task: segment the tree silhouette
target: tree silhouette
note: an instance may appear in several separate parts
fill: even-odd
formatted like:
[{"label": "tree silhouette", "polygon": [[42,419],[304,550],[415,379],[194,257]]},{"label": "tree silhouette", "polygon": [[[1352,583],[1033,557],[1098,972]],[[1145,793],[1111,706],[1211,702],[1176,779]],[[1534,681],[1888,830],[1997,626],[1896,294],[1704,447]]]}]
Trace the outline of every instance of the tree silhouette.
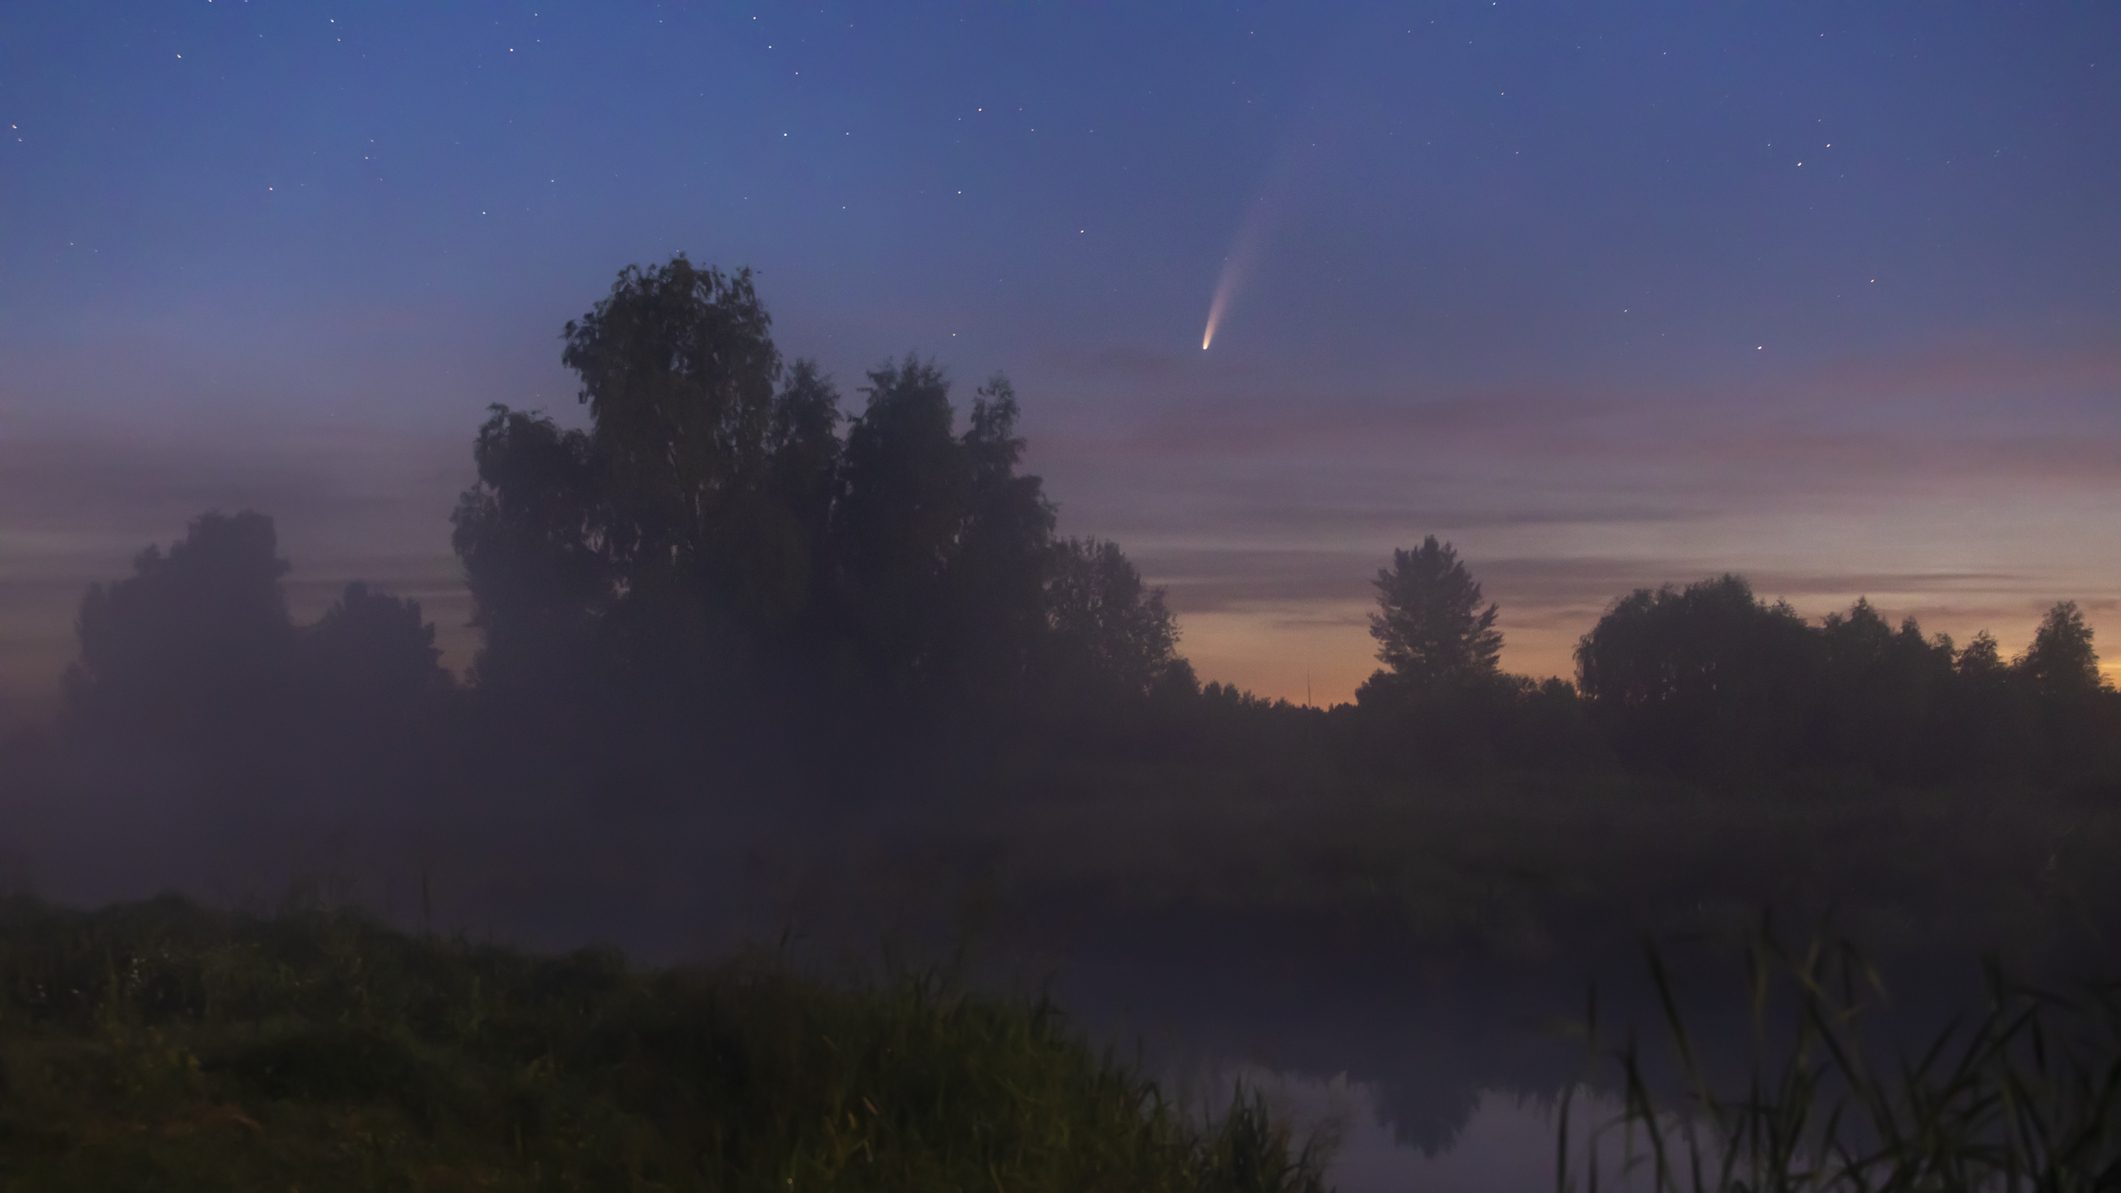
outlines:
[{"label": "tree silhouette", "polygon": [[280,581],[289,566],[278,554],[272,519],[246,510],[233,515],[209,512],[189,523],[185,538],[163,551],[151,546],[135,558],[132,578],[91,586],[81,603],[77,624],[79,655],[67,679],[70,713],[76,720],[156,734],[206,734],[263,718],[284,694],[292,630]]},{"label": "tree silhouette", "polygon": [[1963,773],[1995,776],[2025,769],[2038,748],[2037,732],[2027,687],[2004,659],[1994,636],[1985,628],[1975,634],[1957,655],[1947,696],[1945,717],[1934,752]]},{"label": "tree silhouette", "polygon": [[1997,641],[1987,629],[1979,630],[1959,654],[1955,664],[1956,673],[1963,678],[1982,678],[2004,675],[2008,669],[2001,655]]},{"label": "tree silhouette", "polygon": [[790,368],[785,386],[776,400],[769,443],[772,490],[780,496],[803,541],[814,584],[823,579],[829,543],[826,538],[837,487],[841,453],[839,395],[831,380],[812,361],[798,360]]},{"label": "tree silhouette", "polygon": [[581,680],[594,653],[594,636],[615,597],[614,570],[604,550],[606,506],[588,435],[558,428],[551,419],[495,406],[478,432],[474,452],[478,482],[463,494],[453,516],[453,546],[463,566],[473,602],[473,623],[483,634],[473,673],[486,689],[552,690]]},{"label": "tree silhouette", "polygon": [[580,378],[579,400],[587,406],[595,427],[594,454],[611,502],[605,533],[611,558],[644,582],[653,571],[724,572],[732,562],[717,551],[735,505],[765,482],[775,426],[774,401],[781,361],[749,273],[697,268],[681,256],[659,268],[622,270],[609,295],[581,319],[567,324],[562,362]]},{"label": "tree silhouette", "polygon": [[2041,770],[2056,778],[2105,759],[2110,768],[2119,752],[2114,744],[2117,721],[2113,697],[2100,675],[2092,631],[2074,601],[2063,601],[2049,608],[2026,651],[2017,661],[2013,670],[2027,692],[2039,733]]},{"label": "tree silhouette", "polygon": [[954,431],[948,380],[935,364],[910,357],[870,372],[866,408],[850,427],[845,449],[842,492],[835,519],[835,542],[852,626],[873,678],[893,693],[997,694],[1023,680],[1044,628],[1042,581],[1054,517],[1037,478],[1016,473],[1023,443],[1015,436],[1016,405],[1013,392],[1001,378],[980,389],[969,428],[961,438]]},{"label": "tree silhouette", "polygon": [[1742,577],[1727,575],[1678,588],[1640,589],[1616,603],[1577,646],[1579,688],[1622,757],[1638,763],[1694,770],[1783,765],[1800,758],[1820,678],[1814,634],[1787,604],[1762,605]]},{"label": "tree silhouette", "polygon": [[[1166,706],[1190,704],[1202,694],[1202,685],[1194,668],[1186,658],[1174,654],[1153,684],[1150,693],[1152,699]],[[1173,631],[1175,637],[1177,632],[1174,618]]]},{"label": "tree silhouette", "polygon": [[1395,550],[1391,567],[1380,570],[1374,580],[1380,609],[1370,617],[1370,634],[1379,643],[1378,656],[1399,682],[1420,689],[1468,686],[1492,678],[1497,672],[1503,635],[1493,627],[1499,611],[1493,602],[1482,608],[1482,590],[1458,558],[1454,548],[1431,535],[1416,550]]},{"label": "tree silhouette", "polygon": [[308,676],[325,687],[332,701],[342,707],[379,710],[406,709],[447,686],[449,674],[440,667],[440,650],[434,645],[435,628],[423,620],[418,602],[377,592],[358,580],[347,585],[338,599],[316,623],[302,630],[301,640]]},{"label": "tree silhouette", "polygon": [[563,363],[580,377],[579,397],[591,416],[590,454],[603,503],[596,544],[622,591],[606,622],[606,646],[629,669],[688,685],[707,673],[755,675],[771,665],[759,656],[765,639],[800,613],[810,590],[809,542],[773,487],[777,429],[800,431],[801,417],[775,418],[781,359],[748,270],[725,274],[678,257],[656,269],[627,268],[592,312],[566,326]]},{"label": "tree silhouette", "polygon": [[546,417],[495,407],[476,443],[479,480],[457,506],[455,545],[465,565],[484,642],[476,667],[481,682],[537,691],[582,681],[721,698],[787,677],[795,637],[819,638],[831,576],[828,535],[839,465],[837,392],[815,365],[800,361],[785,373],[750,274],[697,267],[681,256],[658,268],[626,268],[594,310],[566,326],[563,362],[577,374],[590,429],[562,430]]},{"label": "tree silhouette", "polygon": [[1822,663],[1820,702],[1824,716],[1819,762],[1865,767],[1880,775],[1899,779],[1935,777],[1948,762],[1933,746],[1938,739],[1937,719],[1945,715],[1954,676],[1954,654],[1949,638],[1927,639],[1913,618],[1905,619],[1896,632],[1866,599],[1859,599],[1846,614],[1829,614],[1818,633]]},{"label": "tree silhouette", "polygon": [[2043,618],[2028,649],[2015,666],[2037,694],[2052,697],[2068,697],[2089,694],[2102,686],[2092,632],[2075,601],[2062,601],[2053,606]]},{"label": "tree silhouette", "polygon": [[[1147,588],[1136,568],[1115,543],[1071,538],[1055,546],[1045,591],[1057,670],[1062,684],[1092,692],[1143,696],[1156,689],[1176,663],[1177,628],[1160,589]],[[1171,682],[1184,686],[1187,680],[1179,677]]]},{"label": "tree silhouette", "polygon": [[953,620],[965,631],[967,667],[960,679],[964,693],[1020,694],[1030,678],[1048,625],[1045,580],[1052,549],[1055,515],[1039,477],[1018,472],[1026,442],[1017,433],[1019,408],[1012,384],[997,373],[975,391],[962,441],[970,470],[968,507],[952,584]]},{"label": "tree silhouette", "polygon": [[888,688],[909,689],[939,670],[947,633],[945,586],[964,525],[971,481],[961,447],[953,432],[947,381],[938,367],[911,357],[902,365],[893,361],[869,373],[865,409],[850,425],[845,448],[842,495],[835,519],[835,543],[851,619],[870,671]]},{"label": "tree silhouette", "polygon": [[[998,711],[1029,690],[1050,634],[1046,587],[1054,515],[1037,477],[1023,474],[1016,394],[999,375],[976,391],[961,434],[943,370],[914,356],[869,373],[864,408],[841,435],[838,391],[814,364],[799,360],[784,370],[750,274],[696,267],[681,257],[654,269],[627,268],[593,310],[567,327],[563,361],[579,375],[590,426],[564,430],[546,417],[495,407],[477,439],[478,482],[459,500],[455,535],[484,639],[474,669],[480,687],[532,694],[640,727],[660,717],[664,740],[700,740],[703,722],[734,738],[759,737],[738,728],[810,724],[865,706],[917,718],[941,704]],[[862,732],[878,739],[900,732],[872,714]]]}]

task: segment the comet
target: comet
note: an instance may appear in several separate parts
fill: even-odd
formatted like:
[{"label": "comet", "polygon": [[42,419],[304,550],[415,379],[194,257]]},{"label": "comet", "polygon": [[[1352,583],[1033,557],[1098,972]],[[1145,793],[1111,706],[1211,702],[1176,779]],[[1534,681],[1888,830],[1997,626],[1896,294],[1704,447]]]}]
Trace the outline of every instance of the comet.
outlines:
[{"label": "comet", "polygon": [[1213,291],[1202,336],[1201,349],[1208,352],[1262,257],[1268,232],[1277,222],[1277,214],[1287,207],[1291,191],[1299,179],[1315,176],[1321,169],[1317,159],[1321,139],[1309,128],[1291,128],[1286,132],[1239,227],[1231,247],[1223,262]]},{"label": "comet", "polygon": [[1209,349],[1237,294],[1252,272],[1265,223],[1264,212],[1265,205],[1264,201],[1254,204],[1248,213],[1230,253],[1226,256],[1213,293],[1205,325],[1201,346],[1203,352]]},{"label": "comet", "polygon": [[1211,300],[1201,344],[1203,352],[1209,350],[1216,332],[1228,308],[1231,298],[1244,271],[1238,268],[1237,260],[1234,255],[1226,258]]}]

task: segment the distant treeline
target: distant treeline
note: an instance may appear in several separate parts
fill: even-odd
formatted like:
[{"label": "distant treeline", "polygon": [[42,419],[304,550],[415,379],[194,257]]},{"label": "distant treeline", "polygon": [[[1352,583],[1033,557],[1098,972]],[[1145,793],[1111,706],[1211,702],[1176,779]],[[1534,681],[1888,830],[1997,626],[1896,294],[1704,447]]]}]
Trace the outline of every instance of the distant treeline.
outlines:
[{"label": "distant treeline", "polygon": [[1576,646],[1577,683],[1535,683],[1497,670],[1493,604],[1480,605],[1480,591],[1448,545],[1430,538],[1417,551],[1399,553],[1377,580],[1381,611],[1371,622],[1385,664],[1357,694],[1373,747],[1390,740],[1390,726],[1415,724],[1429,754],[1469,764],[1606,764],[1709,777],[1805,770],[1857,771],[1891,783],[1921,783],[2009,777],[2051,782],[2101,781],[2121,772],[2121,698],[2100,678],[2091,630],[2073,601],[2052,606],[2022,656],[2006,661],[1986,630],[1959,648],[1948,635],[1925,635],[1912,616],[1893,627],[1866,599],[1813,625],[1784,602],[1766,603],[1737,575],[1632,592],[1616,601]]},{"label": "distant treeline", "polygon": [[1985,632],[1965,646],[1885,622],[1866,601],[1815,626],[1731,576],[1623,596],[1579,643],[1576,684],[1501,673],[1496,611],[1450,545],[1429,538],[1379,571],[1373,630],[1382,664],[1349,707],[1309,710],[1196,681],[1163,598],[1113,543],[1061,538],[1039,477],[1024,474],[1015,392],[997,375],[959,412],[941,369],[912,355],[868,373],[860,413],[844,414],[835,384],[808,360],[784,361],[748,272],[726,273],[678,258],[653,269],[630,268],[563,339],[590,426],[566,430],[544,415],[495,406],[475,437],[477,478],[452,515],[481,643],[464,683],[451,680],[417,604],[355,584],[313,625],[292,623],[271,519],[257,513],[203,514],[170,549],[144,551],[129,578],[92,588],[82,602],[60,744],[204,794],[331,789],[439,798],[466,785],[640,799],[770,787],[876,791],[978,781],[985,761],[1055,753],[1239,760],[1296,752],[1340,769],[1392,777],[1498,768],[1631,768],[1700,776],[1811,768],[1863,771],[1887,782],[1922,783],[1996,776],[2076,783],[2121,774],[2121,699],[2100,681],[2090,632],[2074,604],[2055,605],[2022,658],[2005,660]]}]

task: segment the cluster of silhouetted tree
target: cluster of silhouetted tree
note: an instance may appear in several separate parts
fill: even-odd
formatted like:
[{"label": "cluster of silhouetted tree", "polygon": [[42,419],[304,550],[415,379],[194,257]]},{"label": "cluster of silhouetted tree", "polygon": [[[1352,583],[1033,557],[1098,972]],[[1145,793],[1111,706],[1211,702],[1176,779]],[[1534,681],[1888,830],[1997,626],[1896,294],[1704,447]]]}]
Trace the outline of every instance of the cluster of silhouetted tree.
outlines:
[{"label": "cluster of silhouetted tree", "polygon": [[1371,620],[1383,667],[1360,690],[1357,707],[1373,749],[1413,742],[1416,765],[1598,765],[1602,762],[1683,774],[1723,776],[1804,769],[1857,772],[1898,784],[2012,776],[2048,781],[2106,780],[2121,773],[2121,698],[2100,678],[2091,630],[2073,601],[2052,606],[2022,656],[2007,662],[1986,630],[1960,649],[1947,635],[1926,636],[1912,616],[1892,627],[1866,599],[1813,625],[1785,603],[1763,603],[1739,575],[1634,592],[1616,601],[1576,648],[1577,683],[1535,682],[1500,672],[1497,612],[1450,546],[1431,537],[1417,550],[1399,551],[1377,578],[1379,611]]},{"label": "cluster of silhouetted tree", "polygon": [[1727,576],[1682,587],[1638,591],[1616,604],[1577,648],[1581,688],[1596,720],[1623,760],[1685,769],[1818,767],[1854,768],[1903,783],[2021,774],[2050,780],[2112,774],[2121,740],[2121,703],[2099,675],[2092,633],[2074,602],[2059,602],[2046,613],[2024,653],[2008,663],[1985,630],[1960,649],[1945,635],[1926,636],[1912,616],[1894,628],[1865,600],[1812,626],[1785,605],[1760,602],[1742,578]]},{"label": "cluster of silhouetted tree", "polygon": [[431,737],[455,688],[417,604],[352,583],[315,623],[300,626],[291,619],[281,579],[290,565],[279,557],[273,522],[259,513],[202,514],[167,551],[151,547],[137,556],[130,578],[92,586],[79,606],[77,659],[67,674],[65,733],[77,757],[113,783],[133,783],[212,807],[239,808],[255,796],[332,789],[350,798],[412,780],[413,744]]},{"label": "cluster of silhouetted tree", "polygon": [[1164,601],[1114,543],[1061,539],[1039,477],[1024,474],[1015,393],[996,376],[960,411],[938,366],[911,356],[868,373],[859,412],[845,413],[833,382],[808,360],[785,363],[749,274],[697,267],[681,257],[655,269],[627,269],[596,308],[566,328],[563,361],[577,376],[588,425],[570,429],[541,414],[495,406],[474,441],[477,480],[454,510],[454,535],[482,640],[464,684],[451,680],[417,605],[355,584],[314,624],[290,619],[272,521],[255,513],[201,515],[179,543],[139,555],[131,577],[90,589],[81,606],[64,733],[76,749],[212,796],[265,790],[390,791],[440,798],[459,785],[684,794],[763,783],[874,789],[974,781],[984,760],[1060,754],[1286,761],[1392,777],[1501,768],[1638,768],[1701,775],[1811,768],[1861,771],[1895,783],[2006,775],[2059,780],[2115,773],[2121,709],[2098,675],[2091,633],[2073,604],[2056,605],[2021,658],[2006,661],[1986,633],[1964,646],[1884,621],[1866,601],[1814,625],[1732,577],[1626,595],[1580,641],[1576,684],[1504,674],[1496,610],[1450,545],[1431,537],[1379,571],[1372,628],[1382,665],[1351,705],[1321,713],[1194,680]]},{"label": "cluster of silhouetted tree", "polygon": [[860,412],[845,417],[834,383],[807,360],[785,364],[749,275],[698,267],[681,257],[657,268],[624,270],[606,299],[565,330],[563,361],[577,375],[588,426],[572,430],[543,415],[495,406],[475,437],[476,480],[454,510],[454,536],[482,639],[464,691],[453,690],[416,605],[355,585],[313,626],[290,621],[271,520],[256,513],[202,515],[174,547],[141,554],[130,578],[93,589],[81,605],[79,660],[69,679],[67,730],[76,741],[109,743],[222,788],[372,782],[381,760],[437,749],[449,763],[471,750],[482,782],[711,787],[774,772],[822,782],[850,768],[873,784],[918,780],[916,760],[973,756],[1026,723],[1061,723],[1198,692],[1169,611],[1116,544],[1060,538],[1039,478],[1022,472],[1017,399],[1005,378],[990,379],[960,412],[940,368],[912,356],[869,373]]},{"label": "cluster of silhouetted tree", "polygon": [[1011,726],[1071,708],[1137,704],[1161,689],[1193,689],[1169,610],[1114,544],[1060,539],[1040,479],[1022,472],[1016,395],[999,375],[977,389],[961,418],[941,369],[912,356],[869,372],[859,413],[844,418],[835,385],[810,361],[785,366],[748,273],[726,274],[678,259],[654,270],[628,269],[594,311],[566,328],[564,362],[578,375],[590,426],[566,431],[542,416],[496,407],[477,437],[478,481],[456,508],[455,534],[484,640],[472,670],[478,692],[552,735],[574,732],[589,709],[604,720],[599,737],[628,736],[627,758],[656,757],[684,769],[706,754],[720,767],[848,766],[872,783],[914,778],[914,760],[973,755]]}]

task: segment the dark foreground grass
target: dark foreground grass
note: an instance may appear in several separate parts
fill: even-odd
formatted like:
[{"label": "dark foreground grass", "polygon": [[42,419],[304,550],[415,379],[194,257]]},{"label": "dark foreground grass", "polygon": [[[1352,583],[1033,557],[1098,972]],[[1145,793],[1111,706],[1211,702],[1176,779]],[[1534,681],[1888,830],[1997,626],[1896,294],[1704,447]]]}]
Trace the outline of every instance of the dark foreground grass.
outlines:
[{"label": "dark foreground grass", "polygon": [[937,979],[913,977],[829,986],[769,961],[649,973],[593,951],[555,960],[398,934],[354,915],[314,912],[255,919],[166,900],[81,913],[21,900],[0,904],[0,1188],[11,1190],[781,1190],[1320,1190],[1318,1150],[1296,1143],[1256,1097],[1242,1097],[1213,1121],[1166,1103],[1152,1083],[1089,1048],[1046,1005],[967,998]]},{"label": "dark foreground grass", "polygon": [[[1879,975],[1847,943],[1788,949],[1764,932],[1750,949],[1746,969],[1752,1059],[1730,1072],[1716,1062],[1744,1042],[1702,1034],[1689,1025],[1669,971],[1653,949],[1649,962],[1665,1025],[1648,1043],[1631,1037],[1607,1055],[1606,1077],[1618,1082],[1623,1096],[1619,1115],[1571,1138],[1571,1098],[1559,1107],[1557,1188],[1597,1190],[1601,1181],[1651,1193],[1867,1193],[1935,1191],[1978,1193],[2102,1193],[2121,1189],[2121,988],[2101,985],[2064,993],[2014,983],[1991,966],[1986,1003],[1915,1043],[1880,1041],[1894,1009]],[[1589,1026],[1598,1040],[1595,999]]]}]

